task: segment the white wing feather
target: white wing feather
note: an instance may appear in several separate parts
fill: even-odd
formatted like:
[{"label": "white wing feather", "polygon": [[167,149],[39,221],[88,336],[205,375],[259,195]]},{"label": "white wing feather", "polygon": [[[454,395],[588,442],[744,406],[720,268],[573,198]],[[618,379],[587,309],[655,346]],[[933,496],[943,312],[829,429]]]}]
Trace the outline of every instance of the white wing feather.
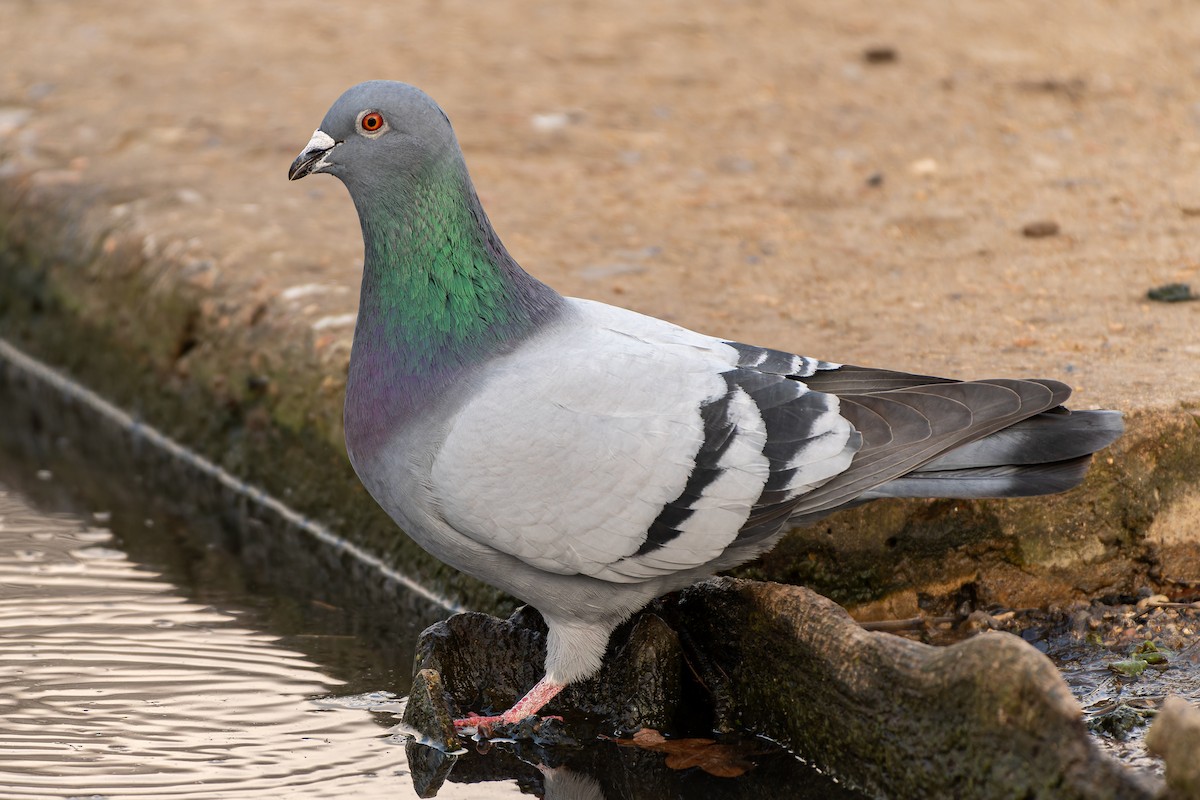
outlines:
[{"label": "white wing feather", "polygon": [[[570,300],[572,313],[490,367],[473,398],[460,409],[433,463],[430,488],[440,514],[456,531],[540,569],[557,574],[582,574],[617,582],[633,582],[705,564],[719,556],[736,537],[767,483],[770,465],[763,454],[767,430],[752,398],[740,390],[729,400],[738,433],[720,459],[720,476],[708,485],[674,540],[638,555],[659,512],[683,492],[705,437],[700,408],[729,391],[722,374],[737,365],[737,352],[726,343],[653,318],[591,301]],[[832,462],[816,471],[826,478],[845,466]]]}]

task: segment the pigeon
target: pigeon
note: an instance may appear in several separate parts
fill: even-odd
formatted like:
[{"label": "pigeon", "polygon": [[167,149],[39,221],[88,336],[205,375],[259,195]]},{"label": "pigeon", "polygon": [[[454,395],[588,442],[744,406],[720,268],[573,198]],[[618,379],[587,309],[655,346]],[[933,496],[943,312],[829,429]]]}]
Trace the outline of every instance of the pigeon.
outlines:
[{"label": "pigeon", "polygon": [[880,498],[983,498],[1033,496],[1064,491],[1080,483],[1093,455],[1123,432],[1119,411],[1067,411],[1068,386],[1050,379],[954,380],[836,363],[696,333],[672,323],[600,302],[563,296],[525,271],[504,247],[480,203],[448,116],[426,93],[402,82],[371,81],[354,86],[337,99],[288,171],[290,180],[327,172],[345,184],[359,216],[364,246],[364,268],[344,406],[345,443],[353,468],[374,499],[420,546],[445,563],[538,608],[548,627],[544,677],[510,709],[494,716],[471,714],[454,722],[460,731],[533,717],[565,687],[599,671],[612,630],[655,598],[761,555],[790,528]]}]

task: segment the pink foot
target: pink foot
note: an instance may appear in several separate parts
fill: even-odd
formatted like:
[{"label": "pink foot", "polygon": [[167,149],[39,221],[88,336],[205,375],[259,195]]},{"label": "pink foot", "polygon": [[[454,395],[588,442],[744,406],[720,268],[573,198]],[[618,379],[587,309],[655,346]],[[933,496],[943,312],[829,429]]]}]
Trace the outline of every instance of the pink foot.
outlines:
[{"label": "pink foot", "polygon": [[467,716],[463,718],[454,720],[454,725],[456,732],[460,734],[467,730],[475,729],[483,738],[490,738],[493,725],[502,724],[503,721],[501,716],[481,716],[473,712],[469,712]]},{"label": "pink foot", "polygon": [[[490,735],[492,726],[503,724],[512,724],[534,715],[563,689],[565,685],[552,682],[543,677],[529,692],[510,709],[497,716],[481,716],[472,712],[465,717],[454,721],[456,732],[474,728],[477,732],[486,737]],[[544,717],[548,718],[561,720],[561,717]]]}]

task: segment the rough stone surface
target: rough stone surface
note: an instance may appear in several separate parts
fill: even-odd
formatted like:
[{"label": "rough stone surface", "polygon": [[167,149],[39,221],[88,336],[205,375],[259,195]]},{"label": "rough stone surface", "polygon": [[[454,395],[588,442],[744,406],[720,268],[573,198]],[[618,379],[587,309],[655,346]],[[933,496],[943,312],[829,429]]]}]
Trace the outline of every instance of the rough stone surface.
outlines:
[{"label": "rough stone surface", "polygon": [[447,752],[453,752],[459,748],[448,697],[439,672],[432,669],[420,669],[415,673],[403,716],[403,722],[424,737],[424,743]]},{"label": "rough stone surface", "polygon": [[1089,738],[1077,704],[1051,662],[1016,636],[988,633],[941,649],[889,635],[864,631],[837,605],[805,589],[731,579],[716,579],[684,590],[679,603],[680,620],[707,663],[724,675],[725,702],[717,725],[765,732],[827,772],[875,795],[900,797],[1137,799],[1151,797],[1151,789],[1102,754]]},{"label": "rough stone surface", "polygon": [[[425,630],[419,639],[415,659],[415,675],[429,670],[441,675],[456,717],[467,713],[496,714],[510,707],[542,677],[545,654],[545,628],[538,613],[525,606],[506,621],[477,612],[458,614]],[[590,720],[576,719],[577,725],[567,733],[576,738],[589,738],[593,732],[622,733],[645,727],[660,729],[672,727],[680,710],[683,662],[678,636],[657,616],[647,611],[614,633],[604,667],[595,678],[569,687],[546,707],[544,715],[587,714]],[[561,744],[568,738],[559,726],[526,730],[519,725],[498,727],[495,734]]]},{"label": "rough stone surface", "polygon": [[1162,704],[1158,717],[1148,733],[1146,742],[1149,749],[1163,757],[1166,768],[1166,789],[1162,800],[1184,800],[1200,797],[1200,709],[1180,697],[1168,697]]}]

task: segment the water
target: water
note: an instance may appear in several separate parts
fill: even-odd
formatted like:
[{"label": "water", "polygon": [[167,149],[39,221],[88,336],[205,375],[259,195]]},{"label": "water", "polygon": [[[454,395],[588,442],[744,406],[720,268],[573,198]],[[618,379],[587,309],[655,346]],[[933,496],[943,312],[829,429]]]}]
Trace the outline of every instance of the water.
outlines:
[{"label": "water", "polygon": [[[396,716],[370,708],[399,708],[385,692],[346,694],[350,681],[313,657],[331,650],[352,661],[364,644],[345,634],[326,634],[319,617],[331,612],[314,605],[305,624],[293,615],[294,628],[310,632],[282,636],[262,629],[271,623],[271,598],[240,597],[226,586],[182,587],[167,564],[149,566],[129,556],[107,513],[89,515],[51,498],[62,493],[47,490],[37,506],[0,471],[0,780],[4,798],[93,797],[223,797],[386,798],[411,792],[402,736],[390,732]],[[369,654],[358,653],[357,685],[393,686],[395,671],[380,673]],[[449,798],[518,796],[516,783],[489,784],[485,792],[453,784],[441,796]],[[222,596],[217,602],[197,602],[196,594]]]}]

